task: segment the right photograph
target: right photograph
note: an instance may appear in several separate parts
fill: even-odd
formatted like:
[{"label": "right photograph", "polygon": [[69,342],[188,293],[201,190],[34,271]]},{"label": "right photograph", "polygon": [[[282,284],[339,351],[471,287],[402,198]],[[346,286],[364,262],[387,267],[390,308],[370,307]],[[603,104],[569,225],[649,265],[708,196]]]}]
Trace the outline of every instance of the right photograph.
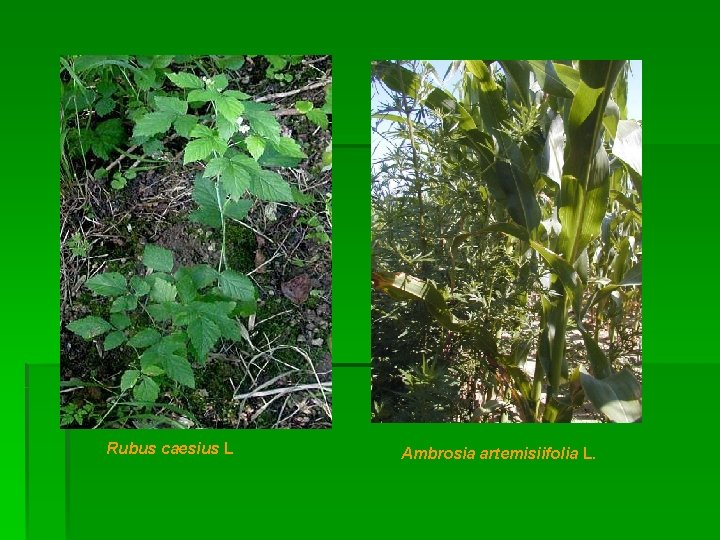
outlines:
[{"label": "right photograph", "polygon": [[642,419],[642,62],[638,60],[376,60],[371,64],[372,422],[498,423],[641,423]]}]

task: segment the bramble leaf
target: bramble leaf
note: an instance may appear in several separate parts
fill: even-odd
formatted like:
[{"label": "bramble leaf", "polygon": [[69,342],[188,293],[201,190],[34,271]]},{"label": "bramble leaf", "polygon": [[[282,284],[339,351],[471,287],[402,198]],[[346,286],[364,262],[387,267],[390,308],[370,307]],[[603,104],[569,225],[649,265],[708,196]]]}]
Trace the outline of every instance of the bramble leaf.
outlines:
[{"label": "bramble leaf", "polygon": [[153,328],[145,328],[136,333],[133,337],[128,340],[128,345],[137,348],[145,348],[155,344],[160,340],[161,336],[157,330]]},{"label": "bramble leaf", "polygon": [[87,340],[98,336],[112,329],[112,327],[108,322],[101,318],[96,316],[89,316],[87,317],[73,321],[67,325],[67,329]]},{"label": "bramble leaf", "polygon": [[112,313],[116,313],[133,310],[137,308],[137,296],[130,294],[116,298],[111,306],[110,311]]},{"label": "bramble leaf", "polygon": [[146,114],[137,120],[133,132],[133,137],[150,137],[158,134],[167,132],[176,116],[176,113],[167,111],[154,111]]},{"label": "bramble leaf", "polygon": [[249,190],[252,194],[261,199],[267,201],[275,201],[292,202],[293,199],[289,184],[277,173],[263,169],[261,172],[253,176]]},{"label": "bramble leaf", "polygon": [[120,118],[115,118],[99,123],[92,134],[91,141],[91,148],[93,153],[98,157],[102,159],[108,159],[110,151],[121,144],[125,138],[125,134]]},{"label": "bramble leaf", "polygon": [[227,201],[224,207],[224,213],[226,217],[240,221],[246,217],[252,205],[251,201],[247,199],[241,199],[238,201],[233,201],[231,200]]},{"label": "bramble leaf", "polygon": [[303,114],[305,114],[312,110],[313,110],[314,106],[312,102],[308,101],[296,101],[295,103],[295,107],[297,111]]},{"label": "bramble leaf", "polygon": [[240,101],[235,98],[227,96],[220,96],[215,102],[218,112],[230,122],[235,123],[239,117],[243,114],[245,107]]},{"label": "bramble leaf", "polygon": [[142,402],[154,403],[156,401],[159,394],[159,388],[156,382],[152,379],[146,376],[143,376],[139,384],[133,387],[133,396],[137,401]]},{"label": "bramble leaf", "polygon": [[150,286],[145,280],[138,276],[133,276],[130,280],[130,285],[138,297],[144,296],[150,292]]},{"label": "bramble leaf", "polygon": [[173,302],[177,294],[177,289],[174,285],[162,279],[156,279],[153,284],[150,295],[150,298],[154,301],[160,303],[169,302]]},{"label": "bramble leaf", "polygon": [[188,335],[195,349],[198,358],[201,362],[205,359],[209,351],[214,347],[221,335],[220,329],[207,315],[199,314],[192,318],[188,326]]},{"label": "bramble leaf", "polygon": [[127,284],[125,278],[120,274],[116,272],[107,272],[109,273],[98,274],[87,280],[85,286],[92,291],[100,295],[109,297],[124,294],[127,290]]},{"label": "bramble leaf", "polygon": [[256,161],[261,157],[265,149],[266,144],[264,140],[256,135],[249,135],[245,140],[248,151]]},{"label": "bramble leaf", "polygon": [[125,391],[133,387],[136,383],[140,376],[140,371],[131,369],[124,372],[121,378],[121,391]]},{"label": "bramble leaf", "polygon": [[307,157],[298,144],[298,143],[291,138],[287,137],[281,137],[279,141],[276,143],[276,147],[279,153],[286,156],[298,158],[303,159]]},{"label": "bramble leaf", "polygon": [[199,264],[188,268],[197,289],[201,289],[210,285],[213,284],[219,275],[215,269],[205,264]]},{"label": "bramble leaf", "polygon": [[327,115],[324,111],[317,109],[309,111],[306,115],[309,120],[323,129],[327,129],[329,124]]},{"label": "bramble leaf", "polygon": [[197,125],[198,120],[197,116],[191,115],[181,115],[176,118],[173,122],[174,127],[176,132],[182,137],[189,138],[191,130]]},{"label": "bramble leaf", "polygon": [[190,73],[184,72],[178,73],[167,73],[167,77],[177,86],[184,89],[198,89],[204,87],[201,79],[195,75]]},{"label": "bramble leaf", "polygon": [[221,292],[228,297],[243,301],[247,301],[255,298],[255,288],[251,280],[246,276],[232,270],[226,269],[220,275],[218,283]]},{"label": "bramble leaf", "polygon": [[154,99],[158,111],[172,113],[176,115],[185,115],[187,112],[188,106],[187,102],[180,99],[174,96],[155,96]]},{"label": "bramble leaf", "polygon": [[187,164],[195,161],[199,161],[205,159],[212,153],[213,147],[212,142],[207,138],[201,138],[190,141],[185,148],[183,164]]},{"label": "bramble leaf", "polygon": [[105,352],[109,351],[121,345],[125,340],[125,334],[121,331],[113,331],[106,336],[103,344],[103,348]]},{"label": "bramble leaf", "polygon": [[258,135],[273,142],[277,142],[280,137],[280,126],[273,114],[268,111],[270,107],[262,103],[246,102],[243,115],[248,121],[254,132]]},{"label": "bramble leaf", "polygon": [[187,359],[181,356],[176,355],[172,355],[167,358],[165,364],[165,370],[170,378],[181,384],[190,388],[195,388],[195,381],[193,371],[191,366]]},{"label": "bramble leaf", "polygon": [[169,250],[153,244],[146,244],[144,249],[143,258],[143,264],[149,268],[157,271],[166,272],[171,272],[174,265],[174,260],[173,253]]},{"label": "bramble leaf", "polygon": [[110,315],[110,321],[113,326],[118,330],[123,330],[130,326],[131,320],[126,313],[114,313]]}]

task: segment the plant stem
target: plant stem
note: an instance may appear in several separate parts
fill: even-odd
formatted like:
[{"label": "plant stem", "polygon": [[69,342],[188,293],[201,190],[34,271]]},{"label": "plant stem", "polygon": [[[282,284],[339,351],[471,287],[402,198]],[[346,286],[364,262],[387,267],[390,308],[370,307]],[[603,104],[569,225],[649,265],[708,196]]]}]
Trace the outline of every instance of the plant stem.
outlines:
[{"label": "plant stem", "polygon": [[218,265],[218,272],[220,272],[223,265],[227,268],[227,263],[225,259],[226,255],[226,228],[224,216],[224,206],[220,196],[219,183],[219,176],[217,176],[215,180],[216,198],[221,218],[222,242],[220,255],[220,259]]}]

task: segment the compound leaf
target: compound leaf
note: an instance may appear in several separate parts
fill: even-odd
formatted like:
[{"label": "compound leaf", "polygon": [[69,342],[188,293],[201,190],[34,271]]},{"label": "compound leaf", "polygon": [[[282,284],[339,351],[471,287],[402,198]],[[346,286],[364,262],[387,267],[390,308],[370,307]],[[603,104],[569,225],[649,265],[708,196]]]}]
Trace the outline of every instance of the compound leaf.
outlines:
[{"label": "compound leaf", "polygon": [[154,270],[164,272],[171,272],[174,265],[174,260],[173,253],[169,250],[153,244],[146,244],[143,255],[143,262],[145,266]]},{"label": "compound leaf", "polygon": [[139,384],[133,387],[133,396],[137,401],[147,403],[153,403],[156,401],[159,394],[159,387],[155,381],[147,376],[143,376]]},{"label": "compound leaf", "polygon": [[271,171],[263,170],[253,176],[249,189],[256,197],[266,201],[274,201],[293,202],[293,197],[289,184],[277,173]]},{"label": "compound leaf", "polygon": [[223,271],[220,275],[218,284],[221,291],[227,297],[242,301],[248,301],[255,298],[255,288],[251,280],[246,276],[237,272],[228,269]]}]

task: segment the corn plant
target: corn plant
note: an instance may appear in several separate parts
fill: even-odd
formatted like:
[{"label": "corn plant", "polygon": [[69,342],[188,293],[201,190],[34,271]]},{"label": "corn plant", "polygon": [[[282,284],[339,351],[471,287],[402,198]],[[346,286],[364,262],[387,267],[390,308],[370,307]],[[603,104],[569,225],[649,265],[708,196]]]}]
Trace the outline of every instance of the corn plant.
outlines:
[{"label": "corn plant", "polygon": [[[454,235],[448,252],[453,270],[465,243],[488,235],[509,237],[520,267],[540,270],[542,289],[536,308],[540,321],[534,376],[529,378],[519,367],[523,360],[517,352],[525,349],[521,340],[509,347],[496,344],[493,336],[485,336],[472,313],[466,320],[455,317],[434,283],[405,273],[383,270],[373,273],[373,285],[396,299],[419,299],[443,327],[479,337],[478,344],[501,364],[503,376],[509,379],[508,390],[522,417],[529,421],[568,421],[586,397],[613,421],[638,421],[641,417],[640,385],[628,369],[616,370],[598,342],[597,324],[594,332],[586,325],[590,309],[601,314],[610,299],[622,298],[625,290],[635,291],[640,284],[641,125],[626,118],[627,64],[623,61],[584,61],[563,63],[547,61],[464,61],[454,63],[453,68],[462,70],[460,98],[427,83],[421,75],[396,62],[375,62],[373,75],[403,99],[424,107],[442,122],[433,129],[455,145],[451,155],[486,189],[492,202],[488,225]],[[566,335],[572,323],[581,334],[590,366],[589,372],[569,371],[566,355]],[[398,124],[400,135],[411,141],[420,124],[415,118],[384,115]],[[533,272],[518,273],[519,280],[534,280]],[[623,207],[623,221],[613,218]],[[422,187],[416,191],[422,203]]]}]

